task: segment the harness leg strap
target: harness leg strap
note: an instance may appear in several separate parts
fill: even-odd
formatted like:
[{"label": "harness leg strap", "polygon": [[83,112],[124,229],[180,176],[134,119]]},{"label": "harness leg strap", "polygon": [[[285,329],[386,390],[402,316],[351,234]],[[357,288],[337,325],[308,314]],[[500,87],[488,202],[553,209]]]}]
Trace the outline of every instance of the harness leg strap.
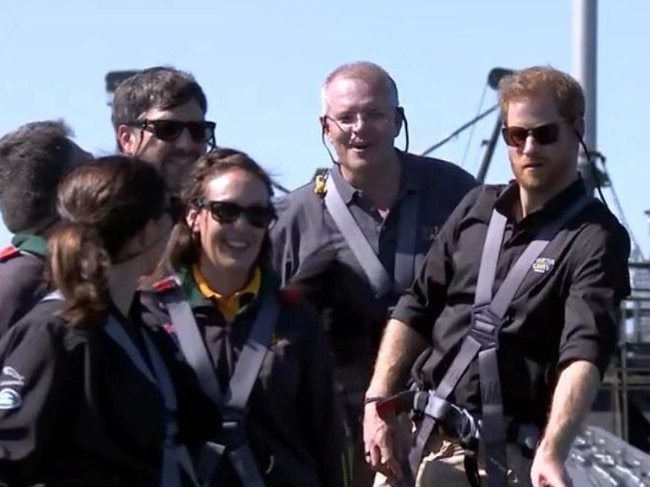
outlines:
[{"label": "harness leg strap", "polygon": [[233,467],[237,472],[238,476],[244,487],[265,487],[264,481],[263,481],[254,458],[250,449],[247,445],[245,445],[234,450],[230,451],[228,455]]},{"label": "harness leg strap", "polygon": [[481,429],[481,437],[484,443],[486,470],[488,477],[488,487],[502,487],[507,486],[507,478],[506,427],[503,409],[501,387],[498,368],[496,347],[492,347],[479,353],[478,359],[482,405],[482,417],[483,425]]},{"label": "harness leg strap", "polygon": [[216,473],[219,469],[225,453],[225,446],[214,442],[205,442],[201,447],[195,464],[196,474],[200,485],[204,486],[208,486]]}]

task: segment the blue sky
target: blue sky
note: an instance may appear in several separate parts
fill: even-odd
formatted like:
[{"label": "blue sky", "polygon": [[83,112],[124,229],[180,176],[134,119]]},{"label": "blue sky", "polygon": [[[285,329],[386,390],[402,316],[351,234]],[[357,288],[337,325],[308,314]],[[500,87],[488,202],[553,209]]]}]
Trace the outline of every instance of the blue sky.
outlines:
[{"label": "blue sky", "polygon": [[[107,71],[169,64],[192,72],[203,86],[209,99],[209,118],[217,121],[217,143],[247,151],[273,173],[282,184],[293,189],[308,179],[316,167],[326,165],[329,158],[320,144],[318,123],[320,85],[327,73],[344,62],[369,59],[385,67],[397,81],[409,121],[412,151],[420,152],[477,114],[489,70],[496,66],[515,68],[544,63],[572,72],[572,1],[524,2],[520,0],[404,0],[331,0],[323,3],[304,0],[191,0],[179,1],[159,0],[67,1],[25,0],[3,3],[0,19],[0,134],[28,121],[62,117],[73,127],[79,144],[98,155],[112,152],[114,145],[103,79]],[[647,88],[650,4],[647,0],[599,1],[598,90],[597,149],[607,157],[607,166],[627,219],[646,256],[650,251],[645,209],[650,209],[649,97]],[[475,174],[483,153],[482,140],[488,138],[495,120],[491,116],[477,126],[470,141],[468,132],[433,154],[461,164]],[[501,182],[511,178],[503,142],[499,142],[487,182]],[[483,109],[496,101],[496,94],[488,88],[483,99]],[[0,242],[10,237],[0,224]],[[614,210],[611,191],[604,192]]]}]

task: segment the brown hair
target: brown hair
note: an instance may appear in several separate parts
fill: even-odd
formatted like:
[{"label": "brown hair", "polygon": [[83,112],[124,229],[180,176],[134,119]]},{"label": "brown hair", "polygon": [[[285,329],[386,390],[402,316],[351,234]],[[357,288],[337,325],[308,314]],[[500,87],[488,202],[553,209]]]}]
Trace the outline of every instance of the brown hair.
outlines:
[{"label": "brown hair", "polygon": [[167,110],[184,104],[192,100],[196,102],[204,115],[207,111],[207,99],[201,87],[191,74],[168,66],[158,66],[143,70],[124,80],[116,88],[112,103],[112,123],[116,131],[120,124],[132,122],[136,120],[144,113],[153,108]]},{"label": "brown hair", "polygon": [[559,113],[566,121],[572,122],[585,116],[585,100],[583,91],[579,83],[571,76],[563,72],[550,67],[534,66],[514,73],[503,78],[499,84],[499,100],[502,118],[506,121],[508,105],[513,99],[550,94],[555,100]]},{"label": "brown hair", "polygon": [[[260,179],[268,191],[270,201],[273,194],[272,178],[251,158],[243,152],[232,149],[223,148],[204,155],[197,160],[190,176],[184,185],[181,194],[181,201],[185,209],[196,208],[204,198],[207,183],[218,176],[234,169],[242,170]],[[190,267],[199,260],[200,243],[196,241],[191,229],[184,216],[175,224],[166,250],[156,271],[153,276],[154,280],[162,277],[170,270],[177,270]],[[267,231],[256,263],[262,267],[267,265],[270,259],[271,245],[270,238]]]},{"label": "brown hair", "polygon": [[165,182],[152,165],[139,160],[123,156],[110,156],[100,158],[74,170],[63,179],[59,187],[57,210],[65,223],[49,239],[48,246],[47,271],[49,280],[64,296],[67,304],[62,316],[72,325],[101,323],[106,319],[110,303],[108,272],[112,261],[127,241],[138,233],[150,220],[159,218],[163,213],[166,200]]}]

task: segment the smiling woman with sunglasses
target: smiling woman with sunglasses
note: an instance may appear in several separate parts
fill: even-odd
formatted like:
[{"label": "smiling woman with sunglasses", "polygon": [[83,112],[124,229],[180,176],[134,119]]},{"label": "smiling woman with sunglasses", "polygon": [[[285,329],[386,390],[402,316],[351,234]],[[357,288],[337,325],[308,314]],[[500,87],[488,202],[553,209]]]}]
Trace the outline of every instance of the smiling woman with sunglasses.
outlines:
[{"label": "smiling woman with sunglasses", "polygon": [[199,476],[219,486],[337,486],[341,484],[339,438],[334,415],[330,359],[325,334],[313,314],[302,305],[295,291],[282,290],[269,265],[270,251],[269,228],[275,218],[270,177],[251,159],[239,151],[224,149],[200,157],[182,193],[182,199],[187,208],[186,215],[176,226],[151,292],[142,295],[149,312],[144,319],[153,324],[165,324],[196,373],[205,391],[224,413],[224,433],[206,447]]}]

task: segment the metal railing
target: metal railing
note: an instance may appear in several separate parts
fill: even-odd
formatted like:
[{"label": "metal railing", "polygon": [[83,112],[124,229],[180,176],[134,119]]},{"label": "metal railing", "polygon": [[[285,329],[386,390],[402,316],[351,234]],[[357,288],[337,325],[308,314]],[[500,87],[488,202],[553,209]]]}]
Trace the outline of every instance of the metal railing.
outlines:
[{"label": "metal railing", "polygon": [[617,353],[603,381],[603,387],[611,393],[614,433],[625,441],[629,441],[629,423],[630,393],[647,392],[650,399],[650,261],[632,262],[629,265],[632,283],[632,291],[630,296],[623,302],[621,312],[620,329]]}]

